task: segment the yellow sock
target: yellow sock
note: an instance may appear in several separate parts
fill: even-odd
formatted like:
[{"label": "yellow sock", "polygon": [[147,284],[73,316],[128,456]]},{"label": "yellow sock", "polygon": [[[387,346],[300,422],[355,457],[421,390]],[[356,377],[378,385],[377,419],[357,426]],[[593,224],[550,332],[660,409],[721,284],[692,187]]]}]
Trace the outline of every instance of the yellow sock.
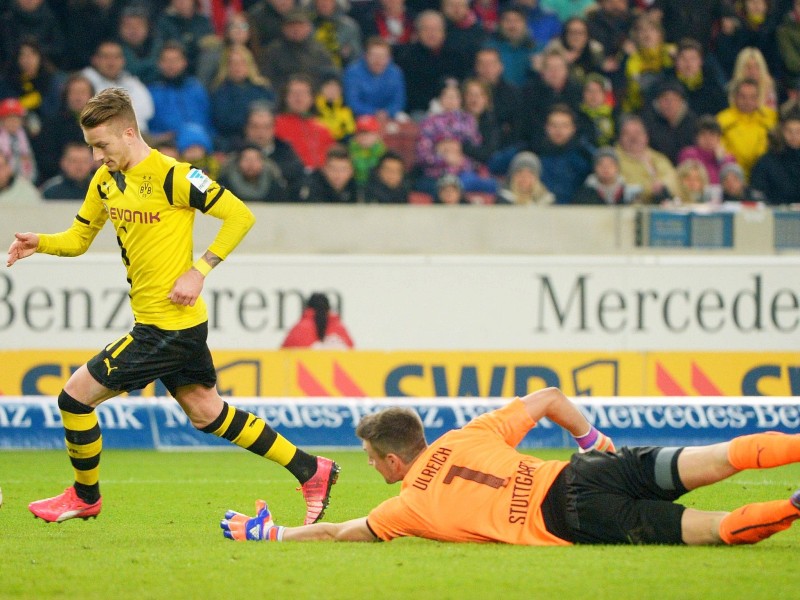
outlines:
[{"label": "yellow sock", "polygon": [[86,502],[93,503],[99,499],[99,465],[102,448],[102,436],[97,417],[93,409],[81,403],[62,391],[58,399],[58,403],[65,431],[66,448],[75,474],[75,487],[77,495]]},{"label": "yellow sock", "polygon": [[210,424],[201,430],[223,438],[249,451],[269,459],[286,468],[302,483],[308,480],[316,470],[316,458],[300,450],[283,436],[274,431],[263,419],[253,414],[231,406],[225,402],[219,416]]}]

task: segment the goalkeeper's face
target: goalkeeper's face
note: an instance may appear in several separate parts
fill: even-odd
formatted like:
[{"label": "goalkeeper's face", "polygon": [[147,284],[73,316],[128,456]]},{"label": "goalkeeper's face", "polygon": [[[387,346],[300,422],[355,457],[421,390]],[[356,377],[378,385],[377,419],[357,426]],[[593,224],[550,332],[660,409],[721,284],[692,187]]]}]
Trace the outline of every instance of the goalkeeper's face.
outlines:
[{"label": "goalkeeper's face", "polygon": [[373,448],[369,441],[364,440],[362,446],[368,457],[368,464],[379,472],[383,477],[386,483],[392,484],[403,479],[404,472],[397,456],[390,453],[383,457]]}]

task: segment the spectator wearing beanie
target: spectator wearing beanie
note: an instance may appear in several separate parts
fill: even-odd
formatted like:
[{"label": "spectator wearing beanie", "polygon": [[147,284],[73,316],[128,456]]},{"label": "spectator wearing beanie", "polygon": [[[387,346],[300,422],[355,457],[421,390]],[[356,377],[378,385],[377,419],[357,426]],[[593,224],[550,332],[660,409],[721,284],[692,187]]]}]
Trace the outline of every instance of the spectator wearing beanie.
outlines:
[{"label": "spectator wearing beanie", "polygon": [[456,175],[448,174],[439,178],[436,183],[436,194],[434,199],[434,203],[451,205],[460,204],[469,204],[469,201],[466,199],[461,181]]},{"label": "spectator wearing beanie", "polygon": [[542,168],[540,159],[532,152],[524,151],[515,155],[510,164],[506,184],[499,192],[497,198],[497,204],[532,205],[551,205],[555,203],[555,196],[545,187],[540,178]]},{"label": "spectator wearing beanie", "polygon": [[722,202],[760,202],[764,201],[764,197],[762,193],[753,189],[747,185],[746,178],[743,169],[736,163],[729,163],[722,167],[719,174],[722,191]]},{"label": "spectator wearing beanie", "polygon": [[619,158],[616,152],[612,147],[607,146],[601,148],[595,153],[593,161],[593,171],[588,177],[573,199],[572,203],[582,205],[615,205],[628,204],[635,200],[641,189],[636,186],[627,185],[620,172]]},{"label": "spectator wearing beanie", "polygon": [[213,153],[212,137],[202,125],[195,123],[186,123],[178,129],[175,139],[177,149],[182,160],[203,171],[211,178],[216,180],[220,172],[220,165]]}]

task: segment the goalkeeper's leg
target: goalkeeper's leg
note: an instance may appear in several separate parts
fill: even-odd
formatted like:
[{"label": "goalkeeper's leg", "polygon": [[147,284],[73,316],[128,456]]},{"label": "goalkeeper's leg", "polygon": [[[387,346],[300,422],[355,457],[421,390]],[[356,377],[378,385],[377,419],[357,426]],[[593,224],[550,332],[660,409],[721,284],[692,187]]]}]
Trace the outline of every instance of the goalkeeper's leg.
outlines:
[{"label": "goalkeeper's leg", "polygon": [[729,513],[719,512],[711,512],[688,509],[684,511],[681,524],[683,541],[689,545],[710,544],[724,544],[731,545],[754,544],[790,527],[800,516],[800,489],[787,499],[747,504]]},{"label": "goalkeeper's leg", "polygon": [[800,434],[788,434],[769,432],[742,436],[736,438],[728,442],[707,446],[687,447],[679,454],[677,466],[679,477],[687,490],[715,483],[745,469],[765,469],[800,462]]}]

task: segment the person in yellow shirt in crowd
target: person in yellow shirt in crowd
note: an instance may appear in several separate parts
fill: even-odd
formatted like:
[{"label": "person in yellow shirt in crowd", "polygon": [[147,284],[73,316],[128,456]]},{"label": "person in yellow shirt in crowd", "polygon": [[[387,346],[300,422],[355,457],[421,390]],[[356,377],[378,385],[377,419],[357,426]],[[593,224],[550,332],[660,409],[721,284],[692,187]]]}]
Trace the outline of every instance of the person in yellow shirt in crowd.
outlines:
[{"label": "person in yellow shirt in crowd", "polygon": [[778,117],[777,112],[761,103],[758,82],[751,79],[745,79],[736,83],[730,93],[730,107],[716,115],[722,131],[722,143],[726,150],[732,154],[749,179],[751,170],[760,157],[766,153],[768,148],[768,134],[777,125]]},{"label": "person in yellow shirt in crowd", "polygon": [[[228,510],[220,524],[225,537],[235,540],[272,541],[388,541],[401,537],[418,537],[441,541],[499,543],[536,546],[566,546],[572,544],[677,544],[695,545],[755,543],[787,528],[800,517],[800,489],[786,499],[748,504],[729,513],[688,508],[675,501],[690,490],[721,481],[744,469],[760,469],[800,462],[800,434],[761,433],[741,436],[724,443],[693,447],[624,447],[616,451],[611,440],[589,423],[581,412],[558,388],[545,388],[478,417],[460,429],[449,431],[428,446],[420,418],[412,409],[392,407],[363,417],[356,429],[370,463],[389,484],[402,481],[399,495],[388,499],[362,517],[340,523],[322,523],[301,527],[276,526],[264,501],[256,501],[256,518]],[[581,451],[568,460],[542,460],[515,449],[529,431],[545,417],[573,435]]]},{"label": "person in yellow shirt in crowd", "polygon": [[320,85],[319,92],[315,98],[315,108],[320,122],[327,127],[334,139],[341,141],[356,133],[356,121],[351,108],[345,105],[342,84],[338,77],[330,74]]},{"label": "person in yellow shirt in crowd", "polygon": [[646,105],[645,99],[648,95],[650,89],[661,77],[664,72],[673,67],[676,51],[676,45],[664,42],[664,31],[661,24],[649,14],[643,14],[638,17],[634,25],[631,35],[635,48],[629,56],[625,67],[626,89],[622,104],[625,112],[638,112]]}]

